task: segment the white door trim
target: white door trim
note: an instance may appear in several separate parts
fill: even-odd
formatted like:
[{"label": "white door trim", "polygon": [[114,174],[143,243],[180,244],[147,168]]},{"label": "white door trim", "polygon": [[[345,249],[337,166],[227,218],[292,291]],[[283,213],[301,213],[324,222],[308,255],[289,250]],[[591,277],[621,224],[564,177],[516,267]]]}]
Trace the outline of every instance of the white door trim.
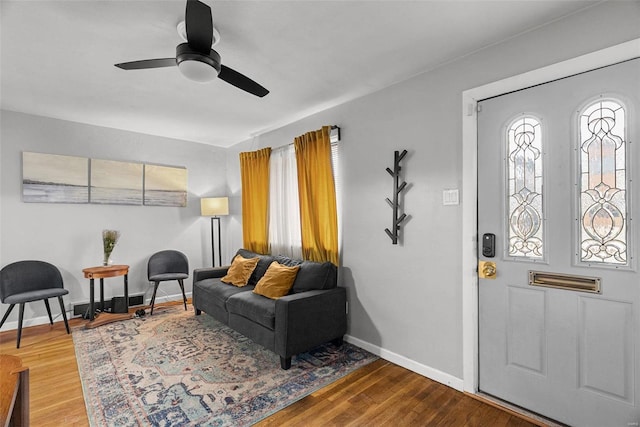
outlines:
[{"label": "white door trim", "polygon": [[462,119],[463,125],[462,168],[463,172],[462,183],[462,274],[463,342],[463,390],[470,393],[476,393],[478,389],[478,285],[476,270],[478,260],[476,247],[477,235],[477,122],[476,106],[479,100],[550,81],[640,56],[640,38],[618,45],[505,79],[465,91],[462,95]]}]

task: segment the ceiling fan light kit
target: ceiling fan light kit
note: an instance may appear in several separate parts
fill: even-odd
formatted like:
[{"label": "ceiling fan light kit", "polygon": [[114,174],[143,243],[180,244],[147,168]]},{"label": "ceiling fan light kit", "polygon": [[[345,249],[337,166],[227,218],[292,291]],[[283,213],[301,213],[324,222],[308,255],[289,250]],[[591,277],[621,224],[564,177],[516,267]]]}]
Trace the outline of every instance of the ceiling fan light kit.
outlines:
[{"label": "ceiling fan light kit", "polygon": [[181,73],[188,79],[201,83],[207,83],[218,77],[221,69],[221,60],[219,55],[215,50],[210,50],[209,55],[205,55],[190,48],[189,43],[182,43],[176,47],[176,62]]}]

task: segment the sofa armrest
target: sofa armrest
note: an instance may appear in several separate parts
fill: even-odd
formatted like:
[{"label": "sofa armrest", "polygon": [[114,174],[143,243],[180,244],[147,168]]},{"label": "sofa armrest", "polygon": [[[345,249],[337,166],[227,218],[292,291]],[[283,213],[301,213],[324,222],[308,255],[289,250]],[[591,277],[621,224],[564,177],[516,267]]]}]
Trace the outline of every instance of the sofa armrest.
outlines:
[{"label": "sofa armrest", "polygon": [[341,287],[325,290],[315,290],[291,294],[276,300],[275,313],[275,350],[280,356],[286,358],[332,340],[340,338],[346,333],[347,326],[346,311],[346,289]]},{"label": "sofa armrest", "polygon": [[193,274],[193,282],[195,282],[206,279],[213,278],[220,278],[224,277],[227,273],[230,266],[222,266],[222,267],[194,269]]}]

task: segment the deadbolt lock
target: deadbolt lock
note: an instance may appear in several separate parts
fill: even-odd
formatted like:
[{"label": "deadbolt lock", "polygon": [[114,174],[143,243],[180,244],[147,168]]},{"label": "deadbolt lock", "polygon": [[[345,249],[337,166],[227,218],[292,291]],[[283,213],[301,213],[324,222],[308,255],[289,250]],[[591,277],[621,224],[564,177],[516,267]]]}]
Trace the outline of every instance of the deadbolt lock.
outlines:
[{"label": "deadbolt lock", "polygon": [[496,263],[492,261],[479,261],[478,268],[478,272],[479,278],[488,279],[495,279],[497,272]]}]

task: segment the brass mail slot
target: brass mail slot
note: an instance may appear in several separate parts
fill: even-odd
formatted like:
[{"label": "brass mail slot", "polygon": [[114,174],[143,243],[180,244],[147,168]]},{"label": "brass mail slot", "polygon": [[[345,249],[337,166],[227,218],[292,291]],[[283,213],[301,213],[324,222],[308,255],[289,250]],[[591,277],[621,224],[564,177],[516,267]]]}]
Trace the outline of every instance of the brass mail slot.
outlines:
[{"label": "brass mail slot", "polygon": [[536,286],[540,286],[594,293],[601,293],[601,278],[581,276],[554,273],[529,271],[529,285]]}]

